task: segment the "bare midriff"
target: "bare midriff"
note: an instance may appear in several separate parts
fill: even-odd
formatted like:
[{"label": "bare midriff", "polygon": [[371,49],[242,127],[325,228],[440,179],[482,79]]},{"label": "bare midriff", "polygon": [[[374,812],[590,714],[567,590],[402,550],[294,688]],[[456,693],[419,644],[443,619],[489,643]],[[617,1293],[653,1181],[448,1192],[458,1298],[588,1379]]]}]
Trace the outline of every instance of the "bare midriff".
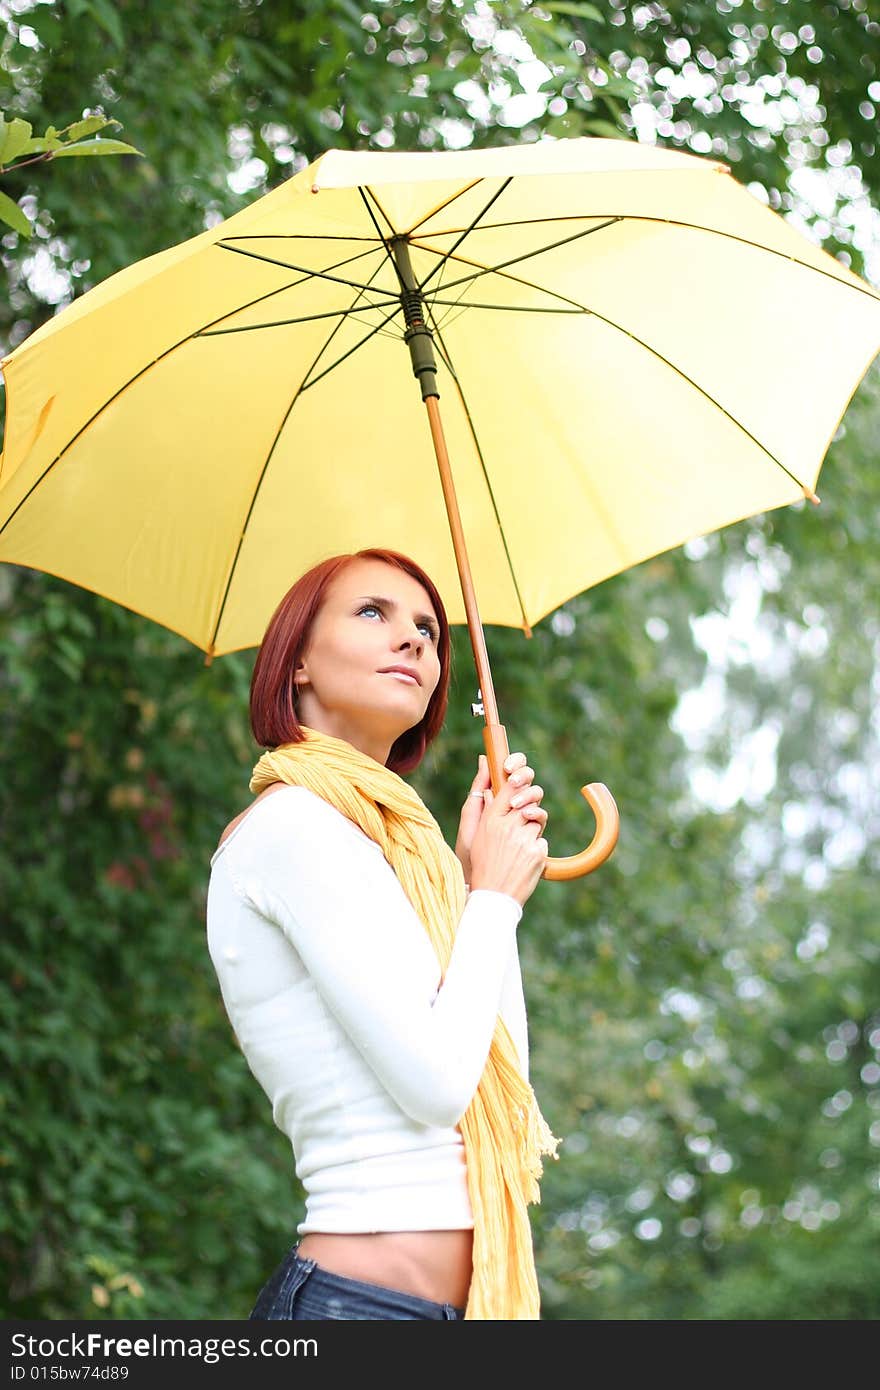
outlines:
[{"label": "bare midriff", "polygon": [[[312,1259],[328,1272],[408,1293],[435,1302],[461,1307],[466,1306],[472,1271],[472,1230],[427,1230],[415,1232],[389,1232],[345,1234],[312,1232],[302,1237],[298,1250],[299,1257]],[[252,807],[248,807],[226,827],[220,841],[221,845]],[[276,781],[263,789],[252,804],[287,785]]]},{"label": "bare midriff", "polygon": [[310,1233],[302,1237],[297,1252],[300,1258],[313,1260],[328,1272],[410,1294],[435,1302],[462,1308],[466,1306],[472,1271],[472,1230],[430,1231],[414,1232],[388,1232],[353,1234]]}]

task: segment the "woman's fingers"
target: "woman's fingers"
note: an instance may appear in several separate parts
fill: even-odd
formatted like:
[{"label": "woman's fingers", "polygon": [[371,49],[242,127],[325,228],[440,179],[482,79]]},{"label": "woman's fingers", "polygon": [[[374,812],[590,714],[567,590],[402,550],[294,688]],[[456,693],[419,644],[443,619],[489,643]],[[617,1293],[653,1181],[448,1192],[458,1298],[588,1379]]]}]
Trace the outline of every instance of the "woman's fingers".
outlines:
[{"label": "woman's fingers", "polygon": [[[543,795],[543,788],[532,785],[536,771],[528,765],[526,755],[522,752],[515,752],[508,755],[503,764],[506,776],[504,784],[510,808],[518,810],[528,809],[527,819],[534,819],[531,813],[531,804],[539,801]],[[482,789],[491,785],[487,760],[480,754],[479,763],[479,770],[472,785],[473,790]],[[546,813],[542,812],[539,819],[546,819]]]},{"label": "woman's fingers", "polygon": [[521,787],[528,784],[535,777],[534,769],[526,765],[519,769],[509,777],[509,781],[512,787]]},{"label": "woman's fingers", "polygon": [[546,825],[548,812],[539,804],[543,796],[543,788],[539,785],[531,785],[518,792],[511,800],[511,810],[518,810],[524,819],[542,827]]},{"label": "woman's fingers", "polygon": [[540,801],[543,796],[543,788],[538,785],[531,785],[516,791],[511,799],[511,807],[515,809],[525,806],[531,803]]},{"label": "woman's fingers", "polygon": [[478,769],[472,781],[471,792],[476,792],[481,791],[491,785],[488,766],[485,756],[481,755],[478,761]]}]

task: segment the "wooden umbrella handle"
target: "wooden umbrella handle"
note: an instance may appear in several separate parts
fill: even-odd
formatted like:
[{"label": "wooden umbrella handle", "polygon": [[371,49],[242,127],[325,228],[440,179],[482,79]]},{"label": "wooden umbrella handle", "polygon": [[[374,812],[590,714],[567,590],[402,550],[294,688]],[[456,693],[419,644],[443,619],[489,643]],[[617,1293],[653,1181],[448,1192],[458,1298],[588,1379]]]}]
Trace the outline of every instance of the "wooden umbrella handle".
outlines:
[{"label": "wooden umbrella handle", "polygon": [[[542,877],[551,880],[567,880],[585,875],[595,870],[610,856],[617,842],[619,834],[619,813],[615,800],[608,788],[602,783],[592,783],[581,787],[581,793],[593,811],[596,822],[596,829],[591,843],[580,853],[565,857],[548,857]],[[509,752],[505,726],[494,723],[484,725],[483,733],[493,790],[497,792],[506,779],[504,764]]]},{"label": "wooden umbrella handle", "polygon": [[553,880],[566,880],[586,875],[600,866],[611,854],[617,842],[619,834],[619,812],[615,801],[609,789],[602,783],[592,783],[581,787],[581,793],[593,811],[596,822],[596,830],[589,846],[577,854],[566,857],[548,857],[542,877]]}]

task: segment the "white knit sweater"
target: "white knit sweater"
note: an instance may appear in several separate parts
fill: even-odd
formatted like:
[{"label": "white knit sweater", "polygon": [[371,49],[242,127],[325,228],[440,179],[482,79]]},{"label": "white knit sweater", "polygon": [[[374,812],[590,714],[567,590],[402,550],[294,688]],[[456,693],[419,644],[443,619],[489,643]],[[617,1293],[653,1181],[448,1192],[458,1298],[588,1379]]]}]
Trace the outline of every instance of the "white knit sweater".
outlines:
[{"label": "white knit sweater", "polygon": [[479,1084],[499,1011],[512,1036],[527,1076],[527,1030],[516,938],[522,908],[514,897],[488,889],[471,892],[461,916],[451,959],[441,988],[439,964],[426,932],[379,846],[335,808],[304,787],[288,786],[257,802],[212,857],[207,905],[207,942],[230,1022],[250,1068],[271,1101],[275,1123],[290,1139],[307,1202],[299,1233],[472,1228],[462,1136],[456,1127]]}]

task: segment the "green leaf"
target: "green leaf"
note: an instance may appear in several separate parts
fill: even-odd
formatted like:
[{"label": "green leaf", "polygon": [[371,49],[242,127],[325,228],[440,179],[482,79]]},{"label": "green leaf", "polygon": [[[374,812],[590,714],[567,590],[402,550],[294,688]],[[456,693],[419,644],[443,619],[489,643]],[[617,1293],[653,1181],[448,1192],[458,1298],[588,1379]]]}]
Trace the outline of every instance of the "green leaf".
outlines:
[{"label": "green leaf", "polygon": [[541,8],[553,12],[565,14],[592,20],[597,23],[604,24],[605,18],[601,11],[594,5],[587,3],[563,2],[563,0],[553,0],[553,3],[542,3]]},{"label": "green leaf", "polygon": [[18,157],[31,138],[32,130],[31,124],[23,120],[15,118],[8,124],[3,145],[0,149],[0,166],[6,165]]},{"label": "green leaf", "polygon": [[31,224],[20,207],[6,193],[0,192],[0,219],[20,234],[26,237],[30,237],[32,232]]},{"label": "green leaf", "polygon": [[55,152],[54,158],[60,158],[70,156],[84,156],[126,154],[142,155],[141,151],[121,141],[96,139],[65,146]]},{"label": "green leaf", "polygon": [[80,674],[85,660],[85,653],[82,647],[65,635],[59,634],[55,640],[55,650],[53,655],[59,666],[68,672],[71,676],[76,677]]},{"label": "green leaf", "polygon": [[69,125],[63,132],[69,141],[75,141],[92,134],[110,125],[120,126],[120,122],[104,116],[92,115]]},{"label": "green leaf", "polygon": [[63,147],[64,142],[56,137],[52,138],[42,137],[38,137],[30,140],[20,154],[27,155],[55,150]]},{"label": "green leaf", "polygon": [[623,139],[629,138],[623,130],[612,123],[601,119],[588,119],[584,121],[584,126],[592,135],[600,137]]},{"label": "green leaf", "polygon": [[454,69],[445,69],[441,67],[433,67],[423,68],[422,72],[429,77],[430,91],[435,92],[451,91],[466,80],[466,75],[461,73],[460,66]]},{"label": "green leaf", "polygon": [[125,38],[124,31],[115,6],[108,0],[92,0],[88,8],[96,22],[109,36],[120,50],[125,47]]},{"label": "green leaf", "polygon": [[[57,49],[62,39],[63,31],[63,26],[58,16],[49,10],[46,5],[33,8],[28,14],[28,22],[37,35],[41,48],[52,54]],[[72,16],[72,6],[68,5]]]},{"label": "green leaf", "polygon": [[615,76],[610,78],[604,86],[595,88],[595,95],[602,98],[619,97],[626,101],[633,99],[637,90],[634,83],[625,77]]}]

